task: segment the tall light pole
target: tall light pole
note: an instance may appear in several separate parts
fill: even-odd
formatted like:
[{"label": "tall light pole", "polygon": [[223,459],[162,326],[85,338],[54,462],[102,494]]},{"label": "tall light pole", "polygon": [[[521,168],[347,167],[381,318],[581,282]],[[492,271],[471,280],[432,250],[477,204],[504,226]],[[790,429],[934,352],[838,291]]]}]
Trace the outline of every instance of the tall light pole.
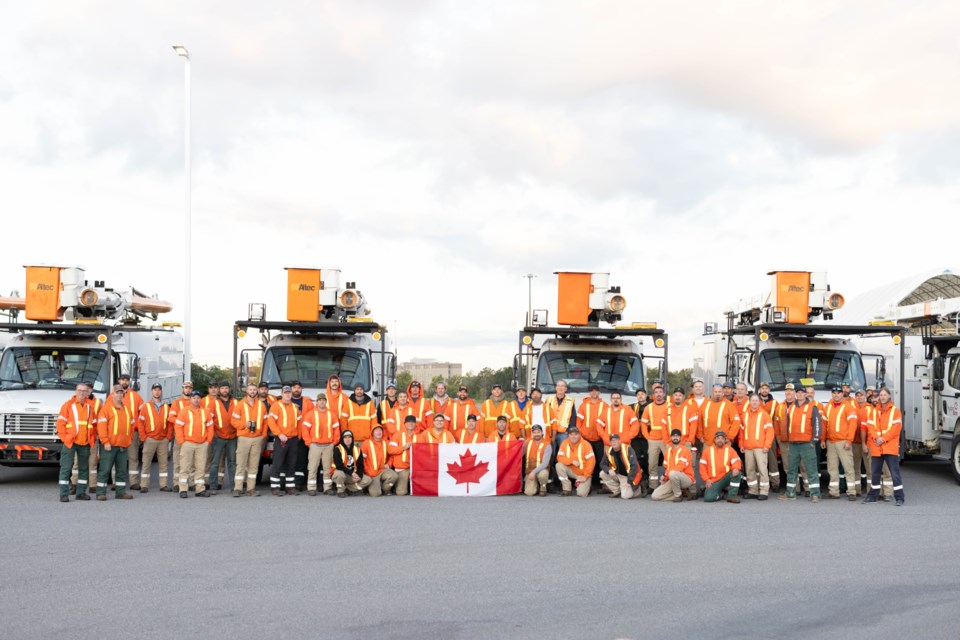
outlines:
[{"label": "tall light pole", "polygon": [[185,177],[185,204],[184,227],[185,260],[184,269],[184,284],[185,296],[183,329],[184,337],[184,380],[191,380],[191,334],[192,330],[191,307],[192,235],[191,210],[191,75],[190,54],[184,45],[174,45],[173,49],[177,55],[184,59],[185,108],[184,151]]},{"label": "tall light pole", "polygon": [[[531,343],[528,348],[526,372],[526,388],[530,389],[535,385],[531,379],[532,375],[533,343]],[[532,273],[529,273],[525,276],[528,280],[528,312],[526,326],[532,326],[532,279],[538,276]]]}]

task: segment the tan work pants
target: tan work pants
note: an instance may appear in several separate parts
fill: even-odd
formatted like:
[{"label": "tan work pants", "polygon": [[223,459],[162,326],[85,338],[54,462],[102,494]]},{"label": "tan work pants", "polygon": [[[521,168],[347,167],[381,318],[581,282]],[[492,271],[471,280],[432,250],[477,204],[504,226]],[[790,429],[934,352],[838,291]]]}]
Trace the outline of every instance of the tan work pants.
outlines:
[{"label": "tan work pants", "polygon": [[[573,488],[573,483],[578,481],[578,471],[562,463],[557,463],[556,468],[557,476],[560,480],[563,491],[571,491]],[[591,488],[592,478],[589,474],[585,481],[581,481],[576,488],[576,494],[581,497],[588,497]]]},{"label": "tan work pants", "polygon": [[768,470],[768,453],[765,453],[762,448],[746,449],[743,454],[746,461],[746,472],[747,488],[749,495],[769,495],[770,485]]},{"label": "tan work pants", "polygon": [[265,441],[264,437],[251,437],[237,436],[236,468],[234,482],[234,490],[242,490],[246,480],[246,491],[254,491],[261,457]]},{"label": "tan work pants", "polygon": [[[143,444],[143,450],[142,459],[140,467],[140,482],[141,488],[148,488],[150,483],[151,469],[154,458],[157,459],[159,467],[159,485],[162,489],[167,486],[168,472],[169,440],[165,439],[159,440],[147,437]],[[131,448],[131,452],[136,450]]]},{"label": "tan work pants", "polygon": [[383,469],[378,475],[374,476],[364,475],[358,485],[361,490],[367,488],[369,496],[376,497],[380,496],[385,492],[389,492],[394,486],[397,480],[397,473],[388,467]]},{"label": "tan work pants", "polygon": [[344,472],[340,470],[336,470],[332,475],[332,480],[336,486],[337,493],[343,493],[345,488],[352,492],[360,490],[358,483],[354,482],[352,476],[349,476]]},{"label": "tan work pants", "polygon": [[672,471],[662,484],[655,490],[651,496],[653,500],[658,501],[664,500],[675,497],[681,497],[683,491],[693,486],[693,480],[683,472],[677,471]]},{"label": "tan work pants", "polygon": [[853,447],[858,445],[849,444],[849,448],[845,448],[846,441],[826,441],[827,466],[829,478],[828,490],[831,496],[840,497],[840,481],[838,464],[842,467],[847,487],[846,492],[848,496],[855,496],[857,487],[859,483],[859,473],[854,473]]},{"label": "tan work pants", "polygon": [[545,487],[549,479],[549,473],[548,469],[544,469],[536,474],[535,478],[531,480],[524,474],[524,494],[528,496],[536,496],[541,486]]},{"label": "tan work pants", "polygon": [[657,487],[660,481],[659,474],[659,460],[661,455],[665,450],[664,443],[660,440],[647,440],[648,456],[648,481],[651,490]]},{"label": "tan work pants", "polygon": [[323,472],[322,475],[323,491],[332,488],[333,482],[330,476],[330,471],[332,466],[333,450],[333,444],[318,444],[314,443],[310,445],[308,453],[308,473],[307,486],[308,490],[317,491],[317,483],[318,471],[322,463]]},{"label": "tan work pants", "polygon": [[178,478],[180,492],[187,491],[189,486],[194,485],[198,494],[205,490],[205,481],[204,464],[207,460],[209,447],[207,442],[201,443],[185,442],[181,445],[180,458],[180,472]]},{"label": "tan work pants", "polygon": [[600,482],[608,488],[613,495],[626,499],[637,497],[641,494],[639,486],[635,492],[628,478],[629,477],[612,472],[600,471]]},{"label": "tan work pants", "polygon": [[410,468],[397,470],[396,471],[398,477],[395,489],[397,495],[400,496],[409,494],[410,490]]}]

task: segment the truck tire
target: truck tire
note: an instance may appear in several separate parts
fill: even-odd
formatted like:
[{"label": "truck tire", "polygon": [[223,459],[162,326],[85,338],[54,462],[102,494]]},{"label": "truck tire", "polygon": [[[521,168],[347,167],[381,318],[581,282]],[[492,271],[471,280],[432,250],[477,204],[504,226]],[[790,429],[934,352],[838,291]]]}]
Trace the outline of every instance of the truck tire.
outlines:
[{"label": "truck tire", "polygon": [[960,431],[954,435],[950,460],[952,473],[955,480],[960,484]]}]

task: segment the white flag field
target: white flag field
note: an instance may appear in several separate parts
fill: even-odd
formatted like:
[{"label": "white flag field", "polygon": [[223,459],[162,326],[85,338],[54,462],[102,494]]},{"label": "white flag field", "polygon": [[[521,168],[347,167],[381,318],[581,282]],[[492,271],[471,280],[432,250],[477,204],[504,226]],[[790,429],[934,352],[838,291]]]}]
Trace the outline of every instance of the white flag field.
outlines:
[{"label": "white flag field", "polygon": [[414,444],[412,448],[411,473],[412,495],[427,496],[488,496],[520,493],[521,489],[522,444],[517,441],[506,443],[456,444]]}]

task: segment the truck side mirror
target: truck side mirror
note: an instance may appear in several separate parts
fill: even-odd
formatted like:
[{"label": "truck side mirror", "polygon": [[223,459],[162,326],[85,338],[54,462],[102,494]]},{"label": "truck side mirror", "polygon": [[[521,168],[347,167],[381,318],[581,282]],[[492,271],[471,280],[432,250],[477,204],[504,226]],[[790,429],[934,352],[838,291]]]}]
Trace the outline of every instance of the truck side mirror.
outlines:
[{"label": "truck side mirror", "polygon": [[885,386],[885,377],[886,369],[885,365],[886,359],[885,357],[881,357],[877,359],[876,370],[877,387],[878,389]]},{"label": "truck side mirror", "polygon": [[244,389],[247,385],[249,364],[249,353],[242,353],[240,359],[238,370],[238,388]]},{"label": "truck side mirror", "polygon": [[933,376],[934,380],[942,380],[944,378],[945,364],[943,356],[938,356],[934,358],[933,365]]}]

